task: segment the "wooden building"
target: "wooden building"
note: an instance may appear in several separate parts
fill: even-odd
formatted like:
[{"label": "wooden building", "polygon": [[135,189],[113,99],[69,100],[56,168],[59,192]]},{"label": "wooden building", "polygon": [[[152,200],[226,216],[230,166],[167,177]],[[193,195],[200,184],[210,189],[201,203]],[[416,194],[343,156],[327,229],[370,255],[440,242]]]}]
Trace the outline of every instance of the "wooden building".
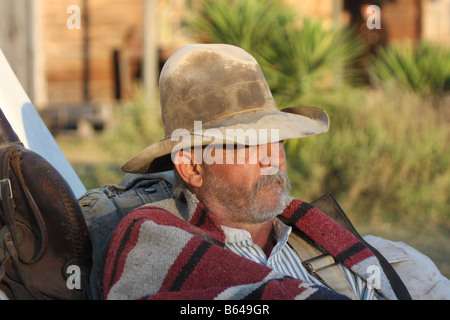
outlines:
[{"label": "wooden building", "polygon": [[[156,87],[159,67],[170,54],[180,46],[191,41],[183,32],[182,18],[185,12],[194,8],[202,0],[0,0],[0,47],[5,54],[30,97],[38,110],[54,107],[80,106],[90,104],[110,103],[130,96],[134,79],[141,78],[149,89]],[[301,14],[322,18],[328,26],[344,23],[359,23],[364,30],[364,9],[370,4],[380,5],[381,10],[383,41],[390,42],[410,41],[414,43],[423,38],[444,43],[450,43],[450,0],[378,0],[374,1],[348,0],[284,0]],[[381,41],[380,37],[367,32],[368,41]]]}]

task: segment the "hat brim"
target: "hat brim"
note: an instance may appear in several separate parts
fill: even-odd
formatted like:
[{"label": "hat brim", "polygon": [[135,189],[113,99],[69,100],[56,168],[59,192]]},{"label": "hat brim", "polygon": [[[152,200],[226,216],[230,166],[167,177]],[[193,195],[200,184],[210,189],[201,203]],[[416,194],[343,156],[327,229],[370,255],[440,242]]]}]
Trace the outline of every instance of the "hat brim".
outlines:
[{"label": "hat brim", "polygon": [[121,166],[122,171],[130,173],[149,173],[166,171],[173,168],[171,154],[180,150],[195,146],[235,144],[254,145],[276,142],[291,139],[297,139],[315,135],[328,131],[329,125],[329,117],[323,110],[313,107],[291,107],[280,110],[272,109],[261,111],[261,109],[238,114],[227,118],[209,123],[198,123],[191,132],[184,129],[177,130],[171,136],[149,146]]}]

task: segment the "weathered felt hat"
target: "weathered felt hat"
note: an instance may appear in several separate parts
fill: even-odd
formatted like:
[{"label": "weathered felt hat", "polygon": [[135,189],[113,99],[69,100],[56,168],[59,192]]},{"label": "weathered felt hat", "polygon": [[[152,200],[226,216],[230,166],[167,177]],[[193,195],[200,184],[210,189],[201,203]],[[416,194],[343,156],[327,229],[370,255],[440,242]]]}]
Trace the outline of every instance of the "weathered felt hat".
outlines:
[{"label": "weathered felt hat", "polygon": [[253,145],[306,137],[326,132],[329,127],[329,116],[320,109],[312,107],[292,107],[278,110],[266,80],[258,63],[249,53],[238,47],[225,44],[195,44],[185,46],[174,53],[166,62],[161,72],[159,84],[160,92],[161,112],[165,134],[165,138],[149,146],[121,166],[124,172],[137,173],[161,172],[173,168],[171,155],[180,150],[195,146],[236,144]]}]

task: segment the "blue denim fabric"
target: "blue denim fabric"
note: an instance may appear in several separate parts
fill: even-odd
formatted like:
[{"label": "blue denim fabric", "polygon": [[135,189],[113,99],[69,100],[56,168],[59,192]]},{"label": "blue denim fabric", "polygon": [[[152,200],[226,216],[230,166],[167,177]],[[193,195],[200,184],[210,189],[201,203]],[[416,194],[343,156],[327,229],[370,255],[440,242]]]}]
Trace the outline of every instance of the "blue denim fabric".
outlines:
[{"label": "blue denim fabric", "polygon": [[100,188],[89,190],[82,196],[78,200],[87,224],[89,234],[92,244],[92,268],[90,278],[90,286],[91,294],[93,299],[103,299],[103,271],[110,239],[116,227],[123,217],[134,209],[145,204],[159,201],[172,197],[172,187],[174,179],[173,171],[151,174],[127,174],[118,184],[110,185]]}]

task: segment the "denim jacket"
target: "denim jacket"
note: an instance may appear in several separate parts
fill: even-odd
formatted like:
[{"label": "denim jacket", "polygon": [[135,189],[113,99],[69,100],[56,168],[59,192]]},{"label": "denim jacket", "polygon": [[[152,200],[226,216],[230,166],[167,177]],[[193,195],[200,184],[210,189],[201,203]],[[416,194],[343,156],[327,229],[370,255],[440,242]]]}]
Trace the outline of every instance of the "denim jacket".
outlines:
[{"label": "denim jacket", "polygon": [[174,179],[173,171],[152,174],[128,174],[117,184],[108,185],[102,188],[93,189],[88,191],[78,199],[79,204],[83,212],[85,218],[92,244],[93,257],[92,268],[90,278],[90,286],[91,294],[93,299],[103,299],[103,271],[110,239],[116,227],[123,217],[139,206],[172,197],[172,187]]}]

